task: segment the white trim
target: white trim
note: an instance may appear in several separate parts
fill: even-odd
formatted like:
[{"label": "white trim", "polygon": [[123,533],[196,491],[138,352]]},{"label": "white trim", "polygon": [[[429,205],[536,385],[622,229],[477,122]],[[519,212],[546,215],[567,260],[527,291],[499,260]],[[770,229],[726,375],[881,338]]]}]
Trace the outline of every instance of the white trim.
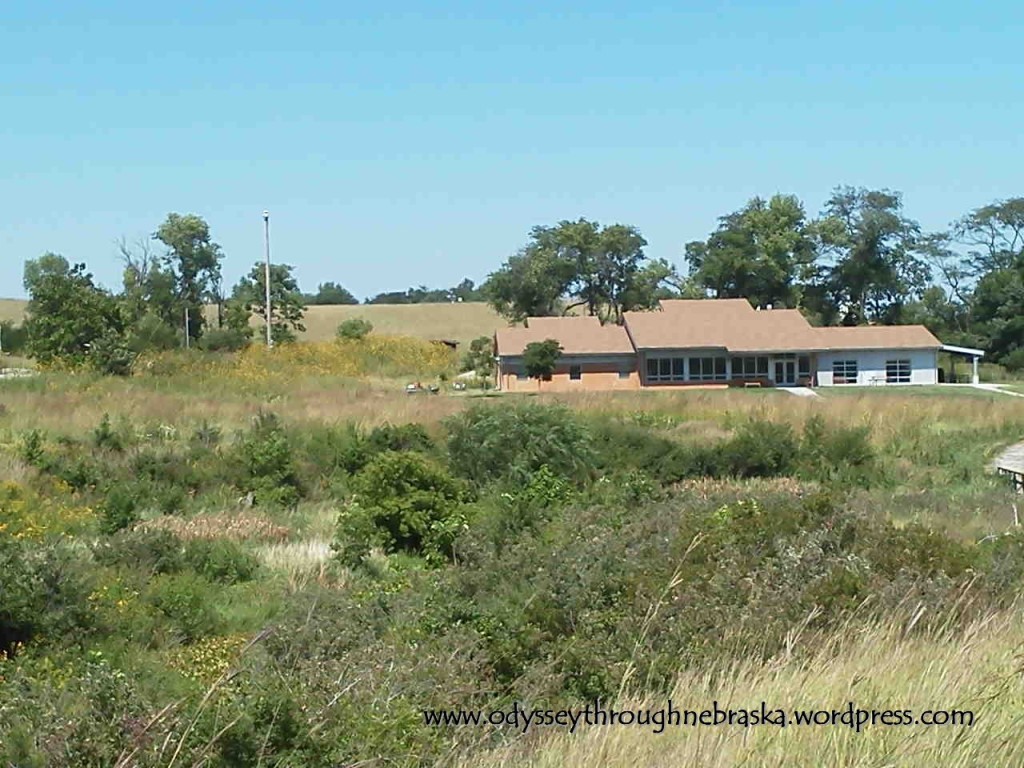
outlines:
[{"label": "white trim", "polygon": [[956,353],[970,356],[983,357],[985,353],[983,350],[944,344],[940,346],[943,351]]}]

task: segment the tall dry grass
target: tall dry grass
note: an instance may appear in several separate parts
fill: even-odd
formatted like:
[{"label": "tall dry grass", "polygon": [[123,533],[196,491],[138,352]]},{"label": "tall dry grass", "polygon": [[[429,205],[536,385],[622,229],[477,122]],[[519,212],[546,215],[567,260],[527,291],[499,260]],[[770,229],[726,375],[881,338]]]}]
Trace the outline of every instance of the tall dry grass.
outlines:
[{"label": "tall dry grass", "polygon": [[[716,700],[721,708],[759,708],[762,700],[772,709],[843,709],[849,704],[864,710],[973,710],[974,726],[868,725],[858,732],[844,725],[775,727],[767,724],[747,728],[737,725],[670,727],[656,735],[651,727],[582,727],[574,736],[552,727],[534,739],[516,739],[504,749],[464,759],[460,768],[499,768],[529,766],[540,768],[671,766],[731,767],[736,766],[855,766],[945,768],[1017,768],[1024,764],[1024,740],[1020,734],[1024,687],[1024,664],[1021,657],[1024,615],[1017,609],[974,623],[967,630],[938,637],[906,637],[904,626],[883,626],[855,633],[841,633],[815,647],[801,648],[804,640],[796,634],[794,644],[800,652],[762,664],[751,661],[681,674],[671,697],[676,709],[708,710]],[[659,709],[666,706],[665,696],[618,701],[617,708]]]}]

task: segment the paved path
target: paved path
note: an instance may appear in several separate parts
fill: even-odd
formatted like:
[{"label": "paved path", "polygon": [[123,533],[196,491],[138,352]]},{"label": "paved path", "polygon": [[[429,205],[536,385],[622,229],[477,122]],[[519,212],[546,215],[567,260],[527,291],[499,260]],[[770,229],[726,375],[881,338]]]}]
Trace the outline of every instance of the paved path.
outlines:
[{"label": "paved path", "polygon": [[811,398],[822,398],[819,394],[812,389],[807,387],[780,387],[784,391],[795,396]]},{"label": "paved path", "polygon": [[1000,384],[982,383],[977,384],[971,384],[967,386],[989,392],[994,392],[1009,396],[1020,397],[1024,397],[1024,394],[1005,389]]}]

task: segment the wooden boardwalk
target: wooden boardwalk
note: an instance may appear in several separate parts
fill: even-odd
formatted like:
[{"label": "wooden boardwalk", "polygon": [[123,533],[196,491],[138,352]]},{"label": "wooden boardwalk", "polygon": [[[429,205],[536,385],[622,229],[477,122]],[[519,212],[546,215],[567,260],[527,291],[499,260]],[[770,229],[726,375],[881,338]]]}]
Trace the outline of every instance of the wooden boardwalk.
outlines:
[{"label": "wooden boardwalk", "polygon": [[1003,451],[993,462],[993,468],[1000,474],[1007,475],[1018,492],[1024,493],[1024,441],[1011,446]]}]

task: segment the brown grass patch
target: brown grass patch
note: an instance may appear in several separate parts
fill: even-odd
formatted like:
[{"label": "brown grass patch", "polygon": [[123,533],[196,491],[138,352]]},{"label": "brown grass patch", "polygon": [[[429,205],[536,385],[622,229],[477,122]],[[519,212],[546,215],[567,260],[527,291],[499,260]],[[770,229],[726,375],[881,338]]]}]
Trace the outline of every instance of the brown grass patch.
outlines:
[{"label": "brown grass patch", "polygon": [[226,539],[238,542],[248,541],[267,542],[284,542],[290,536],[291,530],[259,514],[246,511],[225,511],[216,513],[201,514],[186,518],[171,516],[164,516],[140,523],[135,527],[141,529],[170,531],[184,540],[203,540]]}]

